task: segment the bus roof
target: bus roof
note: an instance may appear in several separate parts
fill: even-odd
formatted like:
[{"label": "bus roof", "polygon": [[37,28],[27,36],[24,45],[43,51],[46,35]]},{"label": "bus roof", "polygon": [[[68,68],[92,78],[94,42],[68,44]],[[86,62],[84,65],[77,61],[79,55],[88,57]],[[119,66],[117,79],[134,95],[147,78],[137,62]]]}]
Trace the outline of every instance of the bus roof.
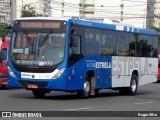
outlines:
[{"label": "bus roof", "polygon": [[112,23],[110,22],[106,23],[108,22],[102,23],[102,22],[100,23],[99,21],[89,20],[79,19],[64,17],[27,17],[23,18],[19,18],[15,20],[62,20],[67,21],[72,24],[75,25],[84,26],[97,28],[106,29],[112,30],[123,31],[135,33],[140,34],[144,34],[153,35],[157,36],[158,35],[157,31],[153,30],[146,29],[140,28],[135,27],[131,25],[123,24],[118,23],[118,24],[114,22]]},{"label": "bus roof", "polygon": [[94,27],[96,28],[107,29],[112,30],[123,31],[135,33],[141,34],[145,34],[157,36],[158,35],[157,31],[153,30],[145,29],[141,28],[137,28],[133,26],[129,25],[128,27],[127,24],[125,25],[113,23],[114,24],[108,23],[102,23],[93,21],[85,20],[71,19],[68,21],[72,24],[82,26]]},{"label": "bus roof", "polygon": [[62,20],[67,21],[69,21],[67,20],[71,18],[63,17],[25,17],[21,18],[14,19],[16,20]]}]

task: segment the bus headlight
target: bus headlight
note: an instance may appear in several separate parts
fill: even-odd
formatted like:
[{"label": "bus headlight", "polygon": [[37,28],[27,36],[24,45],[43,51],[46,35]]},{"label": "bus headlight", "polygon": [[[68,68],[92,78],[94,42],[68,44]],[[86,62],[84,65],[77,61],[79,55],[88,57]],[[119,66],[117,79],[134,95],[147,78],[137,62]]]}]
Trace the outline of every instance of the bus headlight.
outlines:
[{"label": "bus headlight", "polygon": [[57,72],[52,78],[52,79],[56,79],[60,78],[65,70],[65,68],[60,69],[62,70],[57,71]]},{"label": "bus headlight", "polygon": [[9,75],[13,76],[11,77],[16,77],[16,76],[10,67],[8,67],[8,71]]}]

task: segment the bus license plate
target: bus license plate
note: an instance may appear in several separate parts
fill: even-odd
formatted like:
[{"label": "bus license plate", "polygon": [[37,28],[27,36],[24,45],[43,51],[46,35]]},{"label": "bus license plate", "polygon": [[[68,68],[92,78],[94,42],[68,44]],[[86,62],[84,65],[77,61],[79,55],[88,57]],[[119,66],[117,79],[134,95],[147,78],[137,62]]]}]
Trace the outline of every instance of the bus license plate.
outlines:
[{"label": "bus license plate", "polygon": [[38,89],[38,85],[34,84],[28,84],[28,88],[33,89]]}]

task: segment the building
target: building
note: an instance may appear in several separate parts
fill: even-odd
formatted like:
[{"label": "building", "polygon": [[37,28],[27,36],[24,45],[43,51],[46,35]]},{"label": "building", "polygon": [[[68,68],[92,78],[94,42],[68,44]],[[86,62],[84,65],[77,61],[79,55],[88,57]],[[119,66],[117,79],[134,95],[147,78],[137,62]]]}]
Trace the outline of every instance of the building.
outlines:
[{"label": "building", "polygon": [[[127,0],[116,0],[112,1],[108,0],[12,0],[13,9],[12,16],[13,19],[21,17],[21,14],[22,6],[29,4],[33,7],[34,7],[37,13],[42,14],[44,15],[42,16],[61,16],[70,17],[91,18],[107,18],[118,21],[133,25],[136,27],[145,28],[149,28],[157,23],[158,25],[158,20],[154,18],[155,11],[154,10],[155,6],[157,5],[156,9],[157,8],[158,8],[157,2],[154,1],[160,1],[160,0],[135,0],[131,1]],[[157,16],[160,13],[156,13]],[[158,9],[155,10],[158,11]]]},{"label": "building", "polygon": [[131,24],[137,27],[146,28],[153,26],[153,22],[154,22],[153,18],[154,12],[154,1],[156,0],[141,0],[137,1],[117,0],[112,1],[106,0],[61,0],[50,0],[51,12],[50,16],[64,16],[71,17],[90,18],[108,18],[114,20],[123,22],[127,24]]},{"label": "building", "polygon": [[0,23],[10,23],[11,19],[10,14],[11,11],[10,6],[10,0],[0,0]]},{"label": "building", "polygon": [[12,15],[12,19],[20,18],[21,17],[21,13],[23,6],[28,5],[26,4],[31,4],[29,5],[35,9],[37,13],[42,14],[42,8],[40,0],[12,0],[12,12],[13,10]]},{"label": "building", "polygon": [[154,26],[160,28],[160,0],[156,0],[156,3],[154,9],[154,16],[155,14],[154,21]]}]

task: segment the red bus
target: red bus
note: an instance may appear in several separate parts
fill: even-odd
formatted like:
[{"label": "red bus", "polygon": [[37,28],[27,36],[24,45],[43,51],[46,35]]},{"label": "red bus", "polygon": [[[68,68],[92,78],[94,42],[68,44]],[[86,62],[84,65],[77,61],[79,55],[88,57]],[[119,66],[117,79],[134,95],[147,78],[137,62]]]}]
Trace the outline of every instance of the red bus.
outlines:
[{"label": "red bus", "polygon": [[8,85],[8,81],[7,70],[8,72],[7,67],[7,53],[10,41],[10,38],[7,38],[6,36],[5,41],[2,41],[1,37],[0,40],[0,87],[1,89],[6,87],[7,83]]}]

